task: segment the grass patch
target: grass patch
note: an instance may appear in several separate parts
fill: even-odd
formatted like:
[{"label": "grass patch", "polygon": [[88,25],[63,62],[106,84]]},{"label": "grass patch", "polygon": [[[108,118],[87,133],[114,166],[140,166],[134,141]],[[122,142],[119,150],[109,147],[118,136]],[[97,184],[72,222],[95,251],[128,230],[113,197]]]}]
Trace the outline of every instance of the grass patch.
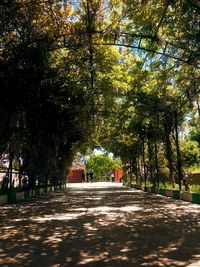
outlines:
[{"label": "grass patch", "polygon": [[186,171],[192,173],[200,173],[200,166],[199,165],[196,165],[192,166],[185,168]]},{"label": "grass patch", "polygon": [[195,192],[200,193],[200,185],[196,185],[192,184],[193,185],[189,185],[190,191],[191,192]]},{"label": "grass patch", "polygon": [[[159,186],[160,188],[169,189],[175,189],[179,190],[179,185],[177,184],[176,183],[174,188],[173,185],[173,184],[169,182],[165,182],[165,183],[160,182],[160,186]],[[189,184],[189,191],[191,192],[195,192],[200,193],[200,185],[193,184]],[[154,185],[150,182],[147,182],[147,186],[151,187],[152,186]],[[182,188],[183,192],[185,190],[185,186],[183,185],[182,184]],[[144,183],[142,183],[143,188],[144,187]]]}]

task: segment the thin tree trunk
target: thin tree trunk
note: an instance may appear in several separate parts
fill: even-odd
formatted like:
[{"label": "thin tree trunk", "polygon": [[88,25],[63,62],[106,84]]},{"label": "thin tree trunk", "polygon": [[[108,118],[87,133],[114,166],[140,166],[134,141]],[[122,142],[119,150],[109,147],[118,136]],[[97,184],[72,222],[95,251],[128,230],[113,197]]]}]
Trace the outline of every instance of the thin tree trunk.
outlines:
[{"label": "thin tree trunk", "polygon": [[143,163],[144,178],[145,186],[145,192],[146,190],[147,184],[146,186],[147,178],[146,166],[145,157],[145,145],[144,140],[142,144],[142,149]]},{"label": "thin tree trunk", "polygon": [[156,174],[156,178],[158,188],[159,186],[159,181],[160,183],[159,177],[159,173],[160,173],[159,169],[158,160],[158,153],[157,142],[155,140],[154,146],[155,156],[155,160]]},{"label": "thin tree trunk", "polygon": [[170,180],[170,182],[171,180],[174,185],[175,180],[174,182],[174,172],[173,155],[172,148],[170,138],[170,132],[167,125],[167,122],[165,122],[164,125],[164,136],[165,142],[164,140],[165,146],[165,152],[166,158],[168,162],[169,174]]},{"label": "thin tree trunk", "polygon": [[153,165],[152,161],[153,159],[152,146],[150,140],[148,140],[148,152],[149,162],[149,166],[150,178],[153,184],[156,182],[154,182]]},{"label": "thin tree trunk", "polygon": [[177,111],[174,112],[175,126],[175,138],[176,136],[175,140],[176,146],[177,162],[178,177],[179,183],[179,190],[181,190],[181,183],[183,179],[182,166],[182,162],[180,150],[179,144],[178,127],[178,115]]},{"label": "thin tree trunk", "polygon": [[[89,0],[87,0],[87,23],[86,28],[87,26],[88,39],[88,43],[89,47],[88,49],[89,53],[89,57],[90,71],[89,69],[90,77],[90,83],[92,92],[94,92],[94,61],[93,40],[92,23],[92,19],[91,15],[90,6]],[[94,102],[93,105],[94,107]]]},{"label": "thin tree trunk", "polygon": [[131,186],[132,184],[133,178],[132,173],[133,169],[132,171],[132,160],[129,161],[130,171],[130,175],[129,173],[130,177],[129,175],[130,181]]},{"label": "thin tree trunk", "polygon": [[13,186],[12,185],[12,178],[13,166],[12,168],[14,156],[12,152],[10,152],[9,159],[9,178],[10,190]]},{"label": "thin tree trunk", "polygon": [[122,165],[123,173],[123,184],[125,185],[127,181],[127,173],[126,166],[126,162],[123,162],[123,167]]},{"label": "thin tree trunk", "polygon": [[138,182],[139,175],[138,172],[138,162],[136,157],[135,160],[135,169],[136,181],[136,185]]},{"label": "thin tree trunk", "polygon": [[196,103],[197,101],[197,106],[199,118],[200,118],[200,108],[199,99],[197,97]]},{"label": "thin tree trunk", "polygon": [[137,185],[139,183],[141,183],[142,173],[141,160],[140,156],[137,160],[137,167],[138,173],[138,177],[136,181]]}]

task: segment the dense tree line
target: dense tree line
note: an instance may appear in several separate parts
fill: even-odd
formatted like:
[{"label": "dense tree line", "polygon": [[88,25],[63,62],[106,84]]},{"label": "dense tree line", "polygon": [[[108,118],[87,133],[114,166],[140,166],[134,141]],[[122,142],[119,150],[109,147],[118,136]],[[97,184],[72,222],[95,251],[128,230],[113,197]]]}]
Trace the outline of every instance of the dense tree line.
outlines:
[{"label": "dense tree line", "polygon": [[[70,10],[61,10],[60,2],[50,1],[4,1],[1,5],[2,28],[3,32],[2,37],[3,42],[2,46],[1,67],[3,71],[1,73],[1,101],[0,106],[1,112],[1,131],[0,135],[1,149],[1,153],[8,153],[11,161],[21,158],[23,161],[20,171],[27,173],[31,180],[33,187],[36,179],[45,180],[50,179],[56,182],[63,179],[66,175],[67,168],[71,163],[73,155],[73,146],[80,142],[84,142],[85,138],[90,132],[89,127],[91,119],[91,97],[88,92],[83,88],[89,86],[88,79],[88,67],[84,52],[88,49],[82,45],[76,48],[76,41],[73,35],[71,36],[67,29],[66,17]],[[64,51],[59,48],[60,36],[65,30],[69,35],[69,43],[75,47],[71,49]],[[77,31],[74,24],[74,28],[69,31]],[[79,33],[75,33],[77,37]]]},{"label": "dense tree line", "polygon": [[[189,113],[194,117],[193,109],[199,111],[198,95],[199,71],[199,6],[198,1],[177,1],[169,0],[155,1],[83,0],[79,2],[51,0],[3,0],[0,5],[1,27],[1,62],[0,135],[0,153],[9,155],[11,171],[13,160],[19,163],[19,172],[28,174],[31,187],[35,186],[35,181],[58,183],[65,177],[76,151],[101,144],[122,158],[124,162],[131,162],[131,167],[137,178],[151,176],[152,180],[157,183],[163,166],[167,166],[173,180],[176,172],[181,185],[182,175],[182,159],[195,162],[200,159],[188,159],[188,155],[181,156],[182,150],[180,146],[179,131]],[[196,114],[193,123],[193,136],[199,136],[197,122],[199,118]],[[194,138],[191,133],[191,141],[195,142]]]}]

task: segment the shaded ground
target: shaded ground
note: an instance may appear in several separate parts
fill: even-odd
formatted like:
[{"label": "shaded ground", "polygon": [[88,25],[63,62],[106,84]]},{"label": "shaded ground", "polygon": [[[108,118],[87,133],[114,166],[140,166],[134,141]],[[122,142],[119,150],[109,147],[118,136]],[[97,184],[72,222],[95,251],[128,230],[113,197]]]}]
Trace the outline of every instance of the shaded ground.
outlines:
[{"label": "shaded ground", "polygon": [[196,267],[200,266],[200,206],[181,201],[122,187],[121,184],[103,183],[94,183],[90,184],[76,184],[70,186],[63,192],[53,193],[49,196],[42,197],[18,204],[0,207],[0,266],[17,267],[27,266],[46,267],[76,266],[91,267],[110,267],[167,266],[174,267],[179,266]]}]

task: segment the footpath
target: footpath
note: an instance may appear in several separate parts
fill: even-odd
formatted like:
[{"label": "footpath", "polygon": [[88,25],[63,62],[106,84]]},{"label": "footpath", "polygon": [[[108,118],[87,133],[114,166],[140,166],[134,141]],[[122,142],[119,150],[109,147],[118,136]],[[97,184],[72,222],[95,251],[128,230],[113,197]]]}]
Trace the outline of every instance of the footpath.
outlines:
[{"label": "footpath", "polygon": [[121,184],[109,183],[84,183],[80,184],[71,184],[65,189],[51,193],[47,196],[42,196],[10,205],[0,206],[0,267],[81,267],[152,267],[156,266],[177,267],[200,267],[200,205],[153,194],[130,188],[125,188]]}]

